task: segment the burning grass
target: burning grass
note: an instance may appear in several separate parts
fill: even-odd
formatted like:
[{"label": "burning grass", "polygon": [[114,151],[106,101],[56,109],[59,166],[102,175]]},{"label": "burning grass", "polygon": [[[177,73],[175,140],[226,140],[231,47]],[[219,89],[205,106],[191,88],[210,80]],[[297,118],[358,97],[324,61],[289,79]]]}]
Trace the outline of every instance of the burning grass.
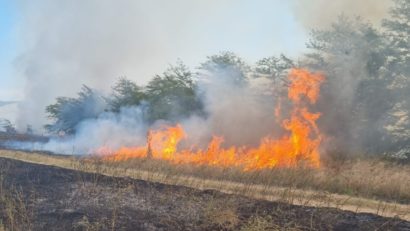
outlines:
[{"label": "burning grass", "polygon": [[266,169],[270,169],[276,167],[295,167],[302,159],[304,164],[317,169],[320,165],[319,150],[322,136],[316,124],[316,120],[320,117],[321,113],[313,113],[309,111],[309,107],[315,104],[319,96],[320,86],[325,79],[323,75],[319,73],[313,73],[303,69],[292,69],[289,74],[288,100],[290,104],[289,114],[282,115],[281,110],[281,103],[275,110],[275,118],[272,114],[272,119],[277,121],[281,126],[284,132],[283,136],[279,138],[274,138],[270,136],[263,137],[258,147],[237,146],[223,147],[224,137],[218,136],[214,136],[207,146],[205,150],[198,148],[187,148],[179,149],[178,144],[189,136],[179,124],[173,127],[166,127],[162,129],[149,131],[147,137],[147,141],[145,145],[132,147],[122,147],[117,150],[113,150],[108,147],[102,147],[94,152],[104,156],[106,160],[113,161],[121,161],[136,158],[152,158],[164,160],[178,164],[204,165],[220,167],[231,167],[242,168],[244,171]]},{"label": "burning grass", "polygon": [[[279,103],[275,110],[273,119],[277,120],[282,127],[284,135],[278,139],[268,136],[261,139],[259,146],[253,148],[244,146],[223,147],[223,137],[214,136],[208,145],[206,149],[185,148],[180,146],[181,141],[190,137],[179,124],[148,132],[146,144],[142,146],[128,147],[122,147],[116,150],[105,147],[96,150],[96,159],[102,159],[106,165],[129,170],[134,169],[151,173],[158,173],[157,178],[165,178],[159,182],[174,183],[180,181],[191,180],[190,177],[215,181],[225,184],[240,184],[241,194],[250,195],[255,192],[261,196],[272,193],[271,187],[284,187],[283,191],[295,189],[321,191],[346,195],[353,197],[361,197],[401,203],[410,203],[410,166],[403,166],[368,157],[362,158],[355,157],[343,161],[330,158],[321,160],[319,150],[321,142],[324,138],[315,122],[322,114],[311,112],[310,108],[316,103],[320,93],[320,85],[326,79],[321,73],[313,73],[303,69],[292,69],[288,76],[289,85],[287,93],[287,99],[282,99],[283,103]],[[237,188],[218,186],[212,187],[230,192],[237,192]],[[282,106],[287,104],[289,113],[282,115]]]}]

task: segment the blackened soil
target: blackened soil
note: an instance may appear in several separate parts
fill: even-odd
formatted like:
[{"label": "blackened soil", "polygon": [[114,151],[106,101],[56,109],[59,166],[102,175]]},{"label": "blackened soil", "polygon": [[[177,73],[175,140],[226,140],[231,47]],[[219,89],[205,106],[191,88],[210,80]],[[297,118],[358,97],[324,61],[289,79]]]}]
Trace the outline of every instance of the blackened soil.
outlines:
[{"label": "blackened soil", "polygon": [[86,173],[54,167],[33,164],[0,158],[0,231],[3,225],[6,230],[191,230],[410,230],[410,222],[391,218],[386,218],[370,214],[356,213],[329,208],[319,208],[289,205],[284,203],[263,201],[239,196],[226,194],[211,190],[202,191],[185,187],[154,183],[126,178],[118,178]]}]

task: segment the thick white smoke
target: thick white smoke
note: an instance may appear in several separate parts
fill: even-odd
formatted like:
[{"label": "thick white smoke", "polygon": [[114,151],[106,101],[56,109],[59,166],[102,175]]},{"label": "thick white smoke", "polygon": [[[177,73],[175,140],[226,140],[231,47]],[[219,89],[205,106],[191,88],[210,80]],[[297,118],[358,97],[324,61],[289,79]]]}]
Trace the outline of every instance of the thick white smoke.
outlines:
[{"label": "thick white smoke", "polygon": [[55,153],[72,155],[73,154],[90,154],[94,151],[100,148],[109,148],[114,150],[122,146],[126,146],[141,145],[145,144],[146,138],[145,136],[147,129],[142,119],[142,113],[140,107],[133,107],[129,108],[123,108],[120,113],[116,114],[110,112],[102,113],[98,118],[85,120],[80,123],[77,128],[77,132],[74,136],[64,137],[52,137],[49,142],[45,143],[39,142],[35,143],[29,142],[11,142],[4,144],[9,147],[21,149],[50,151]]},{"label": "thick white smoke", "polygon": [[[183,55],[184,60],[196,65],[206,54],[219,52],[205,47],[195,52],[188,50],[192,47],[201,47],[202,41],[200,37],[206,33],[191,33],[202,19],[217,11],[220,19],[226,19],[226,15],[220,12],[231,9],[235,2],[231,0],[209,2],[204,0],[196,1],[179,0],[175,2],[159,1],[134,1],[130,0],[118,1],[77,0],[56,2],[51,0],[28,1],[20,0],[19,5],[24,16],[21,24],[22,54],[17,61],[17,67],[26,82],[25,99],[19,106],[17,125],[23,130],[27,124],[33,125],[36,130],[47,123],[44,112],[45,107],[51,103],[59,96],[73,96],[83,84],[99,89],[108,90],[118,76],[126,76],[142,85],[176,58]],[[276,99],[267,94],[261,94],[263,88],[253,80],[249,86],[237,85],[233,79],[235,73],[223,72],[216,74],[200,73],[207,76],[198,84],[199,92],[205,107],[206,117],[195,116],[180,121],[188,134],[191,142],[200,145],[206,143],[212,135],[224,136],[227,144],[256,144],[260,138],[275,131],[275,121],[273,114]],[[46,144],[35,144],[34,148],[69,154],[87,153],[96,148],[105,146],[115,149],[121,146],[141,145],[145,142],[147,127],[142,118],[140,108],[124,108],[119,114],[103,113],[98,118],[86,120],[79,125],[76,136],[65,140],[52,140]],[[328,26],[342,13],[348,16],[359,15],[366,21],[378,23],[380,19],[386,16],[390,0],[367,1],[339,0],[332,1],[316,0],[292,1],[295,16],[307,29]],[[340,91],[340,100],[348,104],[360,81],[368,77],[364,71],[364,65],[368,56],[366,46],[362,46],[360,42],[353,59],[341,60],[332,60],[340,70],[337,74],[344,77],[335,89]],[[188,41],[194,45],[185,46]],[[256,44],[245,44],[251,46]]]},{"label": "thick white smoke", "polygon": [[[188,65],[193,67],[199,63],[201,58],[225,50],[236,52],[235,48],[242,47],[241,55],[255,59],[277,52],[295,53],[295,47],[303,47],[303,39],[296,40],[304,33],[297,33],[294,22],[284,27],[279,20],[274,20],[276,13],[274,6],[280,0],[272,1],[261,0],[255,5],[248,2],[238,2],[234,0],[213,1],[203,0],[194,1],[186,0],[169,1],[127,0],[116,1],[106,0],[65,0],[61,1],[45,0],[32,1],[20,0],[16,3],[20,18],[17,44],[21,53],[16,62],[19,78],[25,80],[24,96],[20,105],[17,124],[21,130],[29,124],[39,130],[46,122],[44,110],[57,96],[74,96],[82,84],[95,88],[108,90],[117,77],[126,76],[140,84],[146,83],[152,76],[180,58]],[[298,40],[299,44],[275,45],[284,42],[288,43]],[[289,38],[283,31],[297,35]],[[249,11],[247,6],[254,6],[253,11]],[[254,11],[262,11],[258,15]],[[240,26],[236,21],[243,22]],[[260,33],[267,33],[266,37]],[[286,9],[285,5],[279,8]]]},{"label": "thick white smoke", "polygon": [[[259,143],[261,137],[274,133],[275,127],[274,107],[276,102],[271,93],[266,91],[266,83],[271,84],[269,80],[263,79],[251,80],[250,84],[241,85],[234,83],[235,74],[228,71],[222,71],[218,74],[199,74],[198,92],[204,105],[205,116],[192,115],[191,117],[182,119],[178,122],[183,126],[188,138],[181,144],[190,147],[205,147],[214,135],[225,137],[225,145],[255,145]],[[62,154],[90,154],[103,147],[109,150],[115,150],[122,146],[128,147],[143,146],[146,142],[146,135],[149,128],[159,128],[164,125],[174,125],[164,121],[158,121],[151,126],[146,123],[143,117],[143,106],[140,107],[122,108],[119,113],[105,112],[96,118],[83,120],[77,127],[75,135],[66,137],[55,137],[46,143],[34,143],[12,142],[5,145],[13,148],[49,151]]]},{"label": "thick white smoke", "polygon": [[388,15],[389,7],[393,5],[391,0],[333,0],[330,1],[326,0],[292,0],[293,8],[295,12],[295,17],[306,27],[310,29],[327,27],[337,19],[342,14],[348,17],[355,17],[360,16],[366,21],[370,22],[375,25],[380,25],[380,20]]},{"label": "thick white smoke", "polygon": [[199,90],[202,94],[205,111],[208,116],[202,121],[196,117],[183,122],[189,134],[194,134],[198,133],[206,140],[213,135],[224,136],[226,145],[246,145],[258,144],[260,138],[273,133],[275,124],[274,112],[275,102],[272,92],[264,92],[264,85],[258,84],[261,79],[251,79],[249,84],[243,85],[235,83],[236,72],[226,71],[221,71],[218,73],[202,73],[203,77],[199,84]]},{"label": "thick white smoke", "polygon": [[[116,77],[124,75],[133,76],[139,76],[137,80],[144,81],[140,76],[147,78],[167,63],[157,57],[169,55],[169,47],[164,46],[162,30],[157,24],[153,25],[150,19],[157,15],[147,12],[148,5],[141,6],[139,1],[85,1],[60,1],[42,0],[37,2],[27,1],[20,1],[20,8],[24,17],[21,34],[24,53],[18,59],[18,68],[26,80],[25,98],[21,105],[18,120],[18,125],[24,128],[27,123],[39,128],[46,123],[44,111],[46,105],[50,104],[57,96],[71,96],[84,84],[101,89],[108,89]],[[147,65],[151,68],[141,68]]]}]

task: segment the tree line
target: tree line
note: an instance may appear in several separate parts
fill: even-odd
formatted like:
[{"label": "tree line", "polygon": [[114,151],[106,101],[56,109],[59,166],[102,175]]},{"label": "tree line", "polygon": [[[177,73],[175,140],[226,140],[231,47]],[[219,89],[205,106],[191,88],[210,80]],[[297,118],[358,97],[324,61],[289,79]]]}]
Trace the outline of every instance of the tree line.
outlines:
[{"label": "tree line", "polygon": [[351,18],[341,15],[329,28],[312,30],[307,45],[309,51],[297,60],[293,60],[285,55],[264,58],[251,65],[232,52],[223,52],[207,57],[195,73],[180,61],[170,67],[161,74],[155,75],[146,86],[140,86],[126,78],[120,78],[112,88],[111,94],[107,97],[87,86],[83,86],[77,97],[58,97],[55,102],[45,109],[52,123],[45,126],[50,133],[64,132],[70,134],[74,134],[79,123],[85,119],[94,118],[104,112],[120,113],[121,108],[137,106],[143,108],[144,119],[148,124],[160,120],[174,121],[194,115],[207,117],[198,87],[198,76],[212,75],[222,79],[228,73],[233,85],[247,85],[252,78],[265,78],[270,80],[272,85],[281,92],[286,90],[286,73],[293,67],[308,68],[313,71],[320,71],[325,73],[327,80],[323,87],[320,101],[316,107],[323,115],[318,124],[328,137],[338,137],[328,142],[336,148],[342,148],[349,144],[353,150],[365,149],[370,152],[379,152],[408,145],[410,140],[410,0],[393,0],[394,4],[387,18],[382,20],[381,27],[376,27],[359,17]]}]

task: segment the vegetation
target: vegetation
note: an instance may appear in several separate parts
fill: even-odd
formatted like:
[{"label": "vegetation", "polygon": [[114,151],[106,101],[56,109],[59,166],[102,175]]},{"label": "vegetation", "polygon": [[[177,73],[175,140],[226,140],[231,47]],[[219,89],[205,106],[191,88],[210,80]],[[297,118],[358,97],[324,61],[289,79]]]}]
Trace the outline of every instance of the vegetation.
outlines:
[{"label": "vegetation", "polygon": [[247,83],[248,74],[250,71],[250,67],[238,56],[231,52],[221,52],[220,54],[209,56],[205,62],[200,65],[200,70],[205,71],[205,76],[210,76],[218,78],[223,78],[231,84],[234,85],[242,85]]},{"label": "vegetation", "polygon": [[12,133],[12,134],[17,132],[14,125],[8,120],[6,119],[0,119],[0,132]]},{"label": "vegetation", "polygon": [[198,113],[199,114],[202,108],[201,102],[196,94],[196,86],[193,79],[193,75],[186,66],[180,63],[175,66],[172,66],[161,75],[157,75],[150,81],[146,87],[146,100],[149,106],[147,110],[147,121],[154,122],[157,120],[164,120],[175,121],[181,118],[187,117],[192,114]]},{"label": "vegetation", "polygon": [[409,93],[410,91],[410,55],[409,57],[410,49],[409,41],[410,39],[410,27],[409,23],[410,19],[409,11],[410,7],[410,2],[405,0],[393,0],[395,4],[390,13],[391,18],[383,20],[383,23],[387,45],[386,52],[388,59],[385,65],[393,79],[391,86],[394,90],[392,93],[392,100],[395,104],[392,111],[392,123],[388,128],[393,135],[393,139],[397,144],[402,146],[406,144],[410,136],[410,117],[409,119],[410,107]]},{"label": "vegetation", "polygon": [[13,185],[9,185],[6,183],[6,179],[12,166],[10,164],[0,163],[1,170],[0,171],[0,231],[11,230],[30,230],[32,229],[31,225],[33,221],[31,220],[32,216],[32,212],[26,200],[18,186]]},{"label": "vegetation", "polygon": [[115,112],[120,112],[121,107],[130,107],[138,105],[140,105],[145,97],[144,93],[141,87],[140,87],[136,84],[130,80],[127,79],[123,77],[119,79],[115,86],[112,88],[113,92],[111,98],[109,102],[110,106],[110,110],[111,110]]},{"label": "vegetation", "polygon": [[[313,169],[302,165],[294,168],[278,168],[248,171],[233,167],[176,164],[151,157],[130,159],[126,161],[105,161],[100,157],[71,157],[0,150],[0,230],[31,230],[36,225],[45,225],[35,219],[70,219],[65,224],[59,220],[55,224],[80,230],[117,230],[134,225],[143,229],[171,227],[176,230],[197,228],[211,230],[322,230],[359,228],[364,230],[387,229],[401,225],[406,228],[410,227],[404,220],[410,220],[410,165],[403,159],[393,159],[388,155],[373,156],[368,153],[384,153],[401,149],[408,162],[410,156],[407,148],[410,144],[410,0],[393,0],[395,4],[388,19],[383,20],[381,28],[377,28],[360,18],[348,18],[343,15],[328,28],[312,31],[307,45],[310,51],[297,61],[283,55],[264,58],[251,65],[232,52],[223,52],[207,57],[195,73],[181,62],[170,67],[143,86],[123,77],[119,79],[108,96],[86,86],[82,88],[76,97],[59,97],[54,104],[47,106],[46,111],[52,122],[45,127],[52,133],[75,134],[83,121],[101,117],[104,113],[121,114],[123,109],[136,107],[142,111],[144,122],[151,125],[160,120],[175,122],[193,115],[207,117],[200,82],[223,82],[233,87],[249,86],[253,80],[264,78],[278,94],[285,94],[287,83],[285,77],[291,68],[300,67],[323,72],[327,77],[316,109],[325,115],[317,122],[327,139],[327,155],[322,155],[320,168]],[[8,121],[0,121],[0,128],[8,133],[16,133],[14,126]],[[390,219],[350,212],[366,212],[394,218]],[[36,182],[36,191],[25,184]],[[15,160],[41,164],[41,167]],[[349,227],[351,220],[358,222]],[[27,132],[32,133],[31,127],[27,127]]]},{"label": "vegetation", "polygon": [[[326,117],[321,123],[321,127],[327,129],[326,133],[330,136],[338,138],[335,145],[339,148],[351,143],[352,152],[358,151],[377,152],[384,151],[382,147],[391,143],[385,139],[387,134],[383,126],[387,126],[378,122],[385,119],[395,103],[391,96],[393,90],[389,88],[392,80],[391,75],[386,74],[387,70],[383,67],[386,61],[385,49],[386,45],[385,40],[380,33],[370,25],[364,22],[359,18],[352,20],[342,16],[333,24],[329,30],[316,30],[312,32],[312,37],[308,45],[312,52],[308,54],[307,65],[312,68],[324,71],[327,77],[326,84],[322,87],[320,110]],[[369,150],[358,150],[357,147],[365,147]]]},{"label": "vegetation", "polygon": [[53,122],[46,128],[51,132],[57,133],[61,131],[68,133],[75,133],[77,126],[84,120],[97,117],[105,111],[120,113],[121,108],[138,107],[143,111],[145,123],[153,123],[158,120],[164,120],[174,122],[192,115],[206,116],[201,95],[201,90],[198,86],[199,81],[224,81],[233,87],[248,84],[254,78],[268,78],[276,93],[286,91],[286,82],[284,77],[291,67],[306,67],[313,70],[324,72],[327,77],[327,82],[323,87],[318,109],[324,116],[318,122],[321,130],[329,137],[338,137],[328,144],[336,151],[375,153],[394,151],[408,146],[410,139],[410,69],[409,46],[410,30],[408,10],[410,3],[404,0],[394,0],[395,4],[388,19],[383,20],[382,28],[376,28],[360,18],[348,18],[343,15],[327,29],[313,30],[307,44],[310,51],[303,57],[296,61],[284,56],[263,58],[251,66],[232,52],[223,52],[208,57],[198,68],[198,72],[192,72],[181,62],[169,67],[164,73],[157,75],[145,86],[139,86],[134,82],[125,78],[120,78],[113,88],[110,96],[104,98],[94,90],[84,86],[77,98],[58,97],[55,103],[45,109]]},{"label": "vegetation", "polygon": [[46,129],[52,132],[64,132],[70,134],[75,132],[78,124],[79,124],[84,120],[92,118],[95,118],[104,111],[106,106],[104,98],[98,93],[94,90],[84,85],[80,92],[78,94],[78,98],[60,97],[56,99],[57,103],[47,106],[46,111],[48,114],[50,119],[54,120],[54,124],[46,125]]},{"label": "vegetation", "polygon": [[270,78],[274,80],[281,79],[283,80],[284,75],[286,71],[293,67],[295,67],[295,63],[289,58],[282,54],[279,58],[273,56],[271,57],[264,58],[258,61],[255,66],[255,72],[257,73],[256,77],[264,76],[268,76],[268,78]]},{"label": "vegetation", "polygon": [[165,161],[154,159],[134,159],[130,161],[118,162],[111,162],[103,161],[98,157],[87,157],[83,158],[11,151],[0,151],[0,157],[26,161],[46,165],[50,165],[92,173],[91,180],[96,186],[99,181],[98,174],[120,177],[127,177],[174,185],[180,185],[202,189],[211,189],[258,198],[272,200],[282,200],[295,204],[318,206],[345,207],[349,209],[353,208],[358,209],[370,208],[374,212],[382,202],[386,211],[398,209],[396,212],[407,210],[410,203],[410,166],[378,158],[363,157],[354,159],[330,159],[324,160],[324,166],[319,169],[315,169],[299,167],[290,169],[286,168],[279,168],[256,171],[244,172],[240,169],[234,167],[228,168],[223,168],[208,166],[176,165]]},{"label": "vegetation", "polygon": [[[174,230],[189,229],[193,227],[197,230],[330,230],[338,228],[342,230],[357,227],[361,230],[372,230],[383,227],[389,230],[404,230],[409,227],[409,204],[399,204],[382,200],[366,199],[355,196],[355,180],[364,190],[361,195],[371,192],[393,191],[387,187],[398,188],[392,183],[405,182],[409,175],[406,169],[375,166],[373,170],[367,167],[368,162],[356,161],[357,165],[348,163],[340,165],[347,169],[331,169],[330,165],[314,174],[309,169],[276,169],[271,172],[239,172],[234,169],[219,169],[208,167],[176,166],[153,160],[109,165],[98,158],[81,159],[77,158],[15,151],[0,151],[0,160],[2,185],[4,190],[0,192],[0,218],[6,230],[42,230],[46,227],[57,227],[67,230],[127,230],[127,227],[149,230],[153,227]],[[339,195],[323,191],[305,190],[311,186],[312,177],[331,180],[330,171],[340,171],[343,176],[332,181],[351,191]],[[288,182],[290,186],[280,187],[269,184],[277,181]],[[206,179],[184,175],[190,171]],[[388,177],[396,175],[392,181],[383,181],[381,176]],[[374,170],[381,172],[373,179]],[[364,184],[365,180],[371,178],[372,183]],[[329,182],[322,181],[319,185],[333,184]],[[384,199],[391,198],[389,194],[383,194]],[[125,164],[133,164],[134,168],[128,168]],[[241,178],[241,182],[228,181]],[[408,189],[408,185],[404,185],[403,192]],[[377,186],[372,182],[385,183]],[[302,191],[296,187],[306,187]],[[232,193],[225,194],[217,191]],[[389,169],[395,172],[384,171]],[[16,161],[18,159],[28,162]],[[31,164],[26,162],[43,164]],[[53,165],[61,168],[45,165]]]}]

